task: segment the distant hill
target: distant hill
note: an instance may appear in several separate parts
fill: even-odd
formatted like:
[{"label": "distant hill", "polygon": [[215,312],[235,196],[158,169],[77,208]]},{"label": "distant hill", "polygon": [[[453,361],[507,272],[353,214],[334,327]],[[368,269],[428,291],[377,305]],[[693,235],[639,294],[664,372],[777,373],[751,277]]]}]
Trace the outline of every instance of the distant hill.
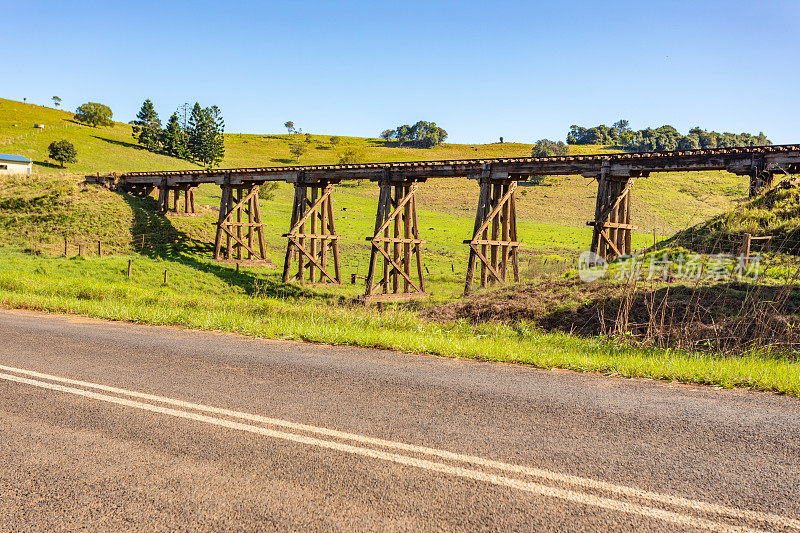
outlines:
[{"label": "distant hill", "polygon": [[[154,170],[174,170],[200,167],[188,161],[146,151],[137,145],[128,124],[116,123],[111,127],[90,128],[72,120],[74,113],[0,98],[0,152],[20,154],[34,160],[34,170],[42,174],[61,173],[61,168],[46,159],[48,143],[64,138],[76,145],[79,162],[67,166],[67,170],[76,174]],[[722,172],[668,173],[638,180],[633,194],[634,218],[642,232],[667,235],[724,211],[735,200],[746,196],[747,180]],[[406,161],[435,159],[529,156],[533,145],[520,143],[464,144],[446,144],[429,149],[401,148],[378,138],[340,137],[340,144],[335,147],[330,144],[331,135],[312,135],[308,151],[300,160],[300,164],[319,164],[336,163],[344,150],[353,150],[361,161]],[[579,176],[565,176],[545,180],[543,186],[524,188],[517,199],[520,219],[584,228],[594,211],[595,183]],[[225,137],[226,155],[221,167],[269,166],[295,164],[289,149],[291,140],[299,140],[302,136],[283,134],[247,134],[227,133]],[[464,217],[473,217],[477,197],[475,184],[464,180],[433,180],[420,189],[420,203],[431,209]],[[593,145],[572,145],[571,153],[613,152],[607,147]],[[375,192],[370,186],[357,188],[356,193],[372,198]],[[34,129],[34,124],[43,124],[45,129]]]},{"label": "distant hill", "polygon": [[[117,122],[113,127],[92,128],[75,122],[70,112],[0,98],[0,151],[23,155],[33,160],[36,170],[47,172],[56,169],[46,161],[46,148],[51,141],[62,138],[71,141],[78,150],[78,162],[68,167],[77,172],[116,172],[168,169],[201,168],[188,161],[150,152],[139,147],[131,134],[131,125]],[[516,157],[530,155],[532,145],[519,143],[467,144],[446,144],[429,149],[401,148],[378,138],[340,137],[340,143],[335,147],[329,142],[332,135],[312,135],[308,151],[300,160],[300,164],[323,164],[336,163],[343,152],[353,150],[360,161],[389,161],[489,157]],[[290,152],[290,142],[302,139],[305,134],[249,134],[227,133],[225,137],[226,156],[221,167],[272,166],[296,164]],[[609,151],[604,147],[574,147],[575,153]],[[44,130],[34,128],[35,123],[45,125]]]}]

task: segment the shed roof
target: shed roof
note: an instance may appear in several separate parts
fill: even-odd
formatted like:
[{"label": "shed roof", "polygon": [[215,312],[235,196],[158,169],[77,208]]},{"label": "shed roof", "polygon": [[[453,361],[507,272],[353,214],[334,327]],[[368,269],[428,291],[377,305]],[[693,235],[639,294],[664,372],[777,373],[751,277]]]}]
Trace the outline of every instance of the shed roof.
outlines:
[{"label": "shed roof", "polygon": [[31,163],[31,160],[19,155],[7,154],[0,154],[0,160],[5,161],[10,161],[27,163]]}]

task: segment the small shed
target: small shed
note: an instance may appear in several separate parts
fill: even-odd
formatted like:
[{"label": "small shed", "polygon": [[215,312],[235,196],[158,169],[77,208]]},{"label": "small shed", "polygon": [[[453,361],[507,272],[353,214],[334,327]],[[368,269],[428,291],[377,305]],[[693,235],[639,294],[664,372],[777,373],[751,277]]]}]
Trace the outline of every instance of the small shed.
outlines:
[{"label": "small shed", "polygon": [[32,170],[32,161],[22,156],[10,154],[0,154],[0,174],[31,174]]}]

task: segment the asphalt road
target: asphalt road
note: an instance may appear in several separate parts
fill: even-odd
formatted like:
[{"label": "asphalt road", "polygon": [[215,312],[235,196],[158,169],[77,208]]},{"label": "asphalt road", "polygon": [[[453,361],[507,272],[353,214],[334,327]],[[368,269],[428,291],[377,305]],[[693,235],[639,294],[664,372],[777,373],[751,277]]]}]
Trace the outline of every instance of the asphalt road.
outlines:
[{"label": "asphalt road", "polygon": [[231,335],[142,326],[15,311],[0,311],[0,530],[339,530],[720,530],[800,530],[800,399],[745,391],[733,391],[402,354],[380,351],[249,339]]}]

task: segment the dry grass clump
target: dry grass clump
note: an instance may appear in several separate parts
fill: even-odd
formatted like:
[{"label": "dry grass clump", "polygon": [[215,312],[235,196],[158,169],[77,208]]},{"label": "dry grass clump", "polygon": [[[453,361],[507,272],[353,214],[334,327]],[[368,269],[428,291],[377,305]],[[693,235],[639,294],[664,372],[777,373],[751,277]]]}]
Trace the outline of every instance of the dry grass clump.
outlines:
[{"label": "dry grass clump", "polygon": [[426,312],[430,318],[447,321],[462,319],[475,323],[493,321],[509,324],[531,323],[548,331],[561,331],[583,336],[604,336],[650,346],[711,350],[732,353],[768,348],[794,353],[800,346],[800,289],[793,282],[782,285],[763,285],[741,282],[681,284],[657,283],[626,283],[603,281],[586,284],[577,279],[561,279],[544,277],[534,281],[493,291],[485,291],[467,299],[432,308]]}]

